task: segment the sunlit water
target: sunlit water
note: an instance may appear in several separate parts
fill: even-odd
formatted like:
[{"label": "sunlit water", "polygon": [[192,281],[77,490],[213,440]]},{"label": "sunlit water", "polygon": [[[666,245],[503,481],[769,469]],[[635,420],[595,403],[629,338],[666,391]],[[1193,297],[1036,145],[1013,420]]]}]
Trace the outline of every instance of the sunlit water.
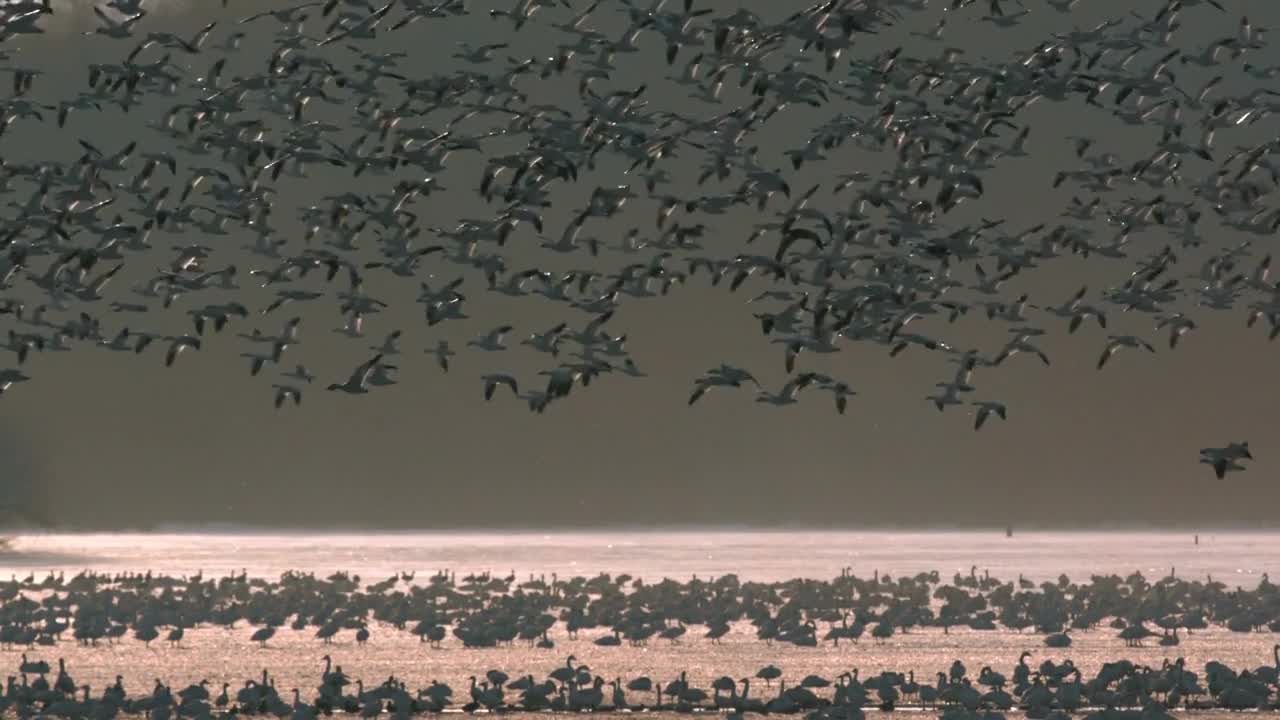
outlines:
[{"label": "sunlit water", "polygon": [[[1233,533],[1200,535],[1198,546],[1192,534],[1149,534],[991,533],[603,532],[599,533],[310,535],[300,534],[31,535],[16,539],[13,552],[0,558],[0,575],[91,569],[102,572],[144,570],[173,575],[247,573],[274,578],[287,569],[314,572],[352,571],[371,584],[399,572],[415,571],[421,579],[435,571],[573,575],[626,572],[651,580],[736,573],[745,580],[777,580],[795,577],[833,578],[845,567],[862,576],[939,570],[947,581],[954,572],[987,571],[1000,578],[1055,579],[1061,572],[1081,581],[1094,574],[1141,572],[1152,580],[1176,570],[1179,577],[1220,579],[1230,585],[1250,586],[1280,566],[1275,535]],[[1034,663],[1070,658],[1088,674],[1105,661],[1126,658],[1158,668],[1165,658],[1183,657],[1198,672],[1210,658],[1238,668],[1271,664],[1274,634],[1239,634],[1215,629],[1186,636],[1179,647],[1126,648],[1111,629],[1073,634],[1075,645],[1066,651],[1044,648],[1039,636],[1005,631],[918,630],[878,645],[867,637],[860,644],[806,648],[758,642],[751,627],[739,626],[717,646],[701,638],[702,628],[691,628],[680,645],[655,640],[646,648],[594,646],[593,640],[606,631],[589,631],[570,641],[558,625],[552,651],[529,648],[463,649],[453,637],[434,650],[407,633],[374,624],[370,643],[359,648],[348,630],[330,647],[313,638],[314,630],[280,629],[264,649],[248,641],[253,628],[189,630],[180,648],[157,642],[149,648],[131,638],[115,645],[81,648],[69,643],[28,653],[51,660],[64,656],[76,681],[99,689],[122,673],[130,694],[147,691],[157,677],[176,689],[205,678],[237,687],[268,668],[280,692],[296,687],[312,695],[327,652],[350,675],[373,685],[394,674],[416,689],[436,679],[455,687],[455,698],[465,702],[467,678],[497,667],[513,676],[531,674],[540,679],[572,654],[607,680],[645,675],[666,681],[687,670],[691,683],[706,688],[715,676],[749,677],[766,664],[776,664],[793,683],[811,672],[829,678],[856,667],[866,676],[883,670],[912,671],[924,682],[959,658],[974,676],[984,664],[1008,674],[1022,649],[1035,651]],[[0,667],[17,670],[19,651],[0,651]],[[652,702],[652,697],[632,693],[631,702]],[[753,695],[774,690],[753,685]]]}]

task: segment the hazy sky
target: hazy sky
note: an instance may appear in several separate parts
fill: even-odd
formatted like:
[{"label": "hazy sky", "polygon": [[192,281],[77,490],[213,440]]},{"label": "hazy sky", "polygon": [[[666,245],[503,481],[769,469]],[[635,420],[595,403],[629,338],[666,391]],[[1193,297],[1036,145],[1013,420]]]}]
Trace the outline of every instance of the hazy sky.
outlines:
[{"label": "hazy sky", "polygon": [[[749,368],[773,390],[785,381],[782,348],[761,333],[748,300],[770,286],[755,278],[733,295],[698,276],[663,299],[625,300],[609,325],[649,377],[605,376],[538,416],[504,393],[484,403],[479,377],[508,370],[534,388],[536,373],[555,363],[525,347],[491,354],[464,349],[465,340],[502,323],[516,326],[509,343],[563,321],[580,328],[591,316],[538,296],[508,298],[486,291],[483,274],[434,259],[423,263],[433,286],[464,274],[467,320],[426,327],[414,280],[369,271],[368,291],[391,307],[366,321],[367,339],[349,340],[331,331],[342,323],[333,298],[236,323],[167,370],[157,347],[140,357],[86,346],[34,356],[23,370],[34,378],[0,399],[2,476],[32,515],[61,526],[126,527],[223,522],[276,526],[433,528],[466,526],[720,523],[774,525],[1219,525],[1269,523],[1280,499],[1274,381],[1277,346],[1261,327],[1245,329],[1246,308],[1217,313],[1180,301],[1201,326],[1171,353],[1152,316],[1111,309],[1111,332],[1140,334],[1158,346],[1154,357],[1123,352],[1102,372],[1093,369],[1106,335],[1092,324],[1068,337],[1063,319],[1033,313],[1053,367],[1024,356],[975,374],[976,398],[1006,401],[1010,417],[974,433],[969,407],[937,412],[924,397],[955,371],[941,355],[914,348],[893,359],[882,344],[850,343],[836,356],[802,357],[802,366],[840,376],[858,391],[845,417],[836,415],[826,392],[781,409],[755,404],[749,392],[713,392],[692,408],[685,406],[696,375],[722,362]],[[1004,218],[1009,233],[1058,218],[1071,196],[1092,197],[1077,184],[1049,187],[1055,170],[1078,167],[1067,136],[1086,135],[1130,163],[1148,154],[1160,130],[1132,127],[1074,98],[1067,103],[1038,102],[1014,120],[1031,126],[1030,157],[1002,159],[985,177],[987,197],[947,215],[940,235],[982,218]],[[1032,12],[1017,28],[999,31],[980,21],[985,2],[953,14],[940,44],[911,35],[934,27],[949,3],[935,2],[874,36],[855,35],[855,58],[902,45],[907,56],[935,56],[945,47],[963,48],[966,62],[1004,62],[1051,36],[1119,16],[1132,29],[1131,9],[1149,18],[1161,4],[1085,1],[1069,16],[1028,0]],[[510,42],[496,60],[552,55],[567,12],[548,9],[518,34],[475,1],[471,18],[423,21],[362,46],[408,52],[398,71],[415,79],[454,71],[453,42]],[[128,291],[173,258],[172,246],[197,242],[217,248],[210,267],[236,263],[244,290],[184,298],[169,312],[113,318],[100,306],[105,331],[190,332],[186,309],[235,299],[261,309],[275,293],[255,287],[246,270],[274,264],[243,249],[253,239],[233,226],[226,237],[156,232],[150,254],[131,256],[107,296],[137,302]],[[0,153],[8,162],[79,158],[81,137],[109,152],[136,138],[142,150],[171,149],[172,143],[143,126],[194,94],[185,87],[174,97],[150,99],[134,110],[73,113],[66,128],[20,119],[0,137]],[[87,62],[119,63],[135,43],[79,35],[94,25],[86,3],[46,19],[48,34],[8,40],[9,67],[39,68],[33,98],[50,106],[86,89]],[[800,147],[816,127],[841,111],[872,117],[879,109],[836,98],[825,108],[790,107],[752,136],[766,166],[785,167],[794,189],[824,183],[814,207],[843,210],[851,196],[830,197],[835,176],[890,167],[891,155],[845,147],[793,174],[782,151]],[[1033,303],[1060,304],[1083,284],[1095,293],[1122,282],[1140,258],[1177,239],[1149,229],[1133,235],[1131,260],[1059,258],[1009,283],[1004,296],[1028,292]],[[596,82],[602,92],[647,83],[650,106],[707,116],[745,101],[746,92],[728,85],[720,108],[685,97],[687,90],[665,79],[684,67],[689,50],[667,69],[659,36],[643,34],[639,54],[619,54],[613,80]],[[293,313],[304,316],[300,345],[288,351],[283,364],[304,363],[319,375],[298,409],[273,410],[271,387],[281,367],[250,378],[236,334],[257,327],[271,334]],[[219,23],[200,56],[169,52],[193,78],[204,73],[238,16],[279,2],[153,2],[158,6],[137,28],[187,36],[214,19]],[[273,220],[295,254],[304,249],[296,209],[333,192],[383,192],[391,176],[352,176],[349,170],[313,167],[307,180],[281,177]],[[449,227],[459,219],[493,217],[476,191],[484,167],[475,153],[457,152],[437,180],[445,189],[413,204],[424,225]],[[1280,24],[1280,6],[1270,0],[1227,1],[1227,15],[1202,4],[1185,9],[1172,45],[1197,55],[1210,40],[1234,36],[1241,14],[1261,28]],[[405,331],[397,385],[359,397],[327,392],[395,328]],[[521,226],[508,245],[508,268],[613,270],[650,255],[561,256],[541,250],[532,230]],[[555,188],[545,236],[555,238],[597,185],[628,183],[623,161],[605,151],[596,170]],[[778,198],[764,219],[747,209],[698,219],[712,226],[701,255],[772,254],[772,244],[742,247],[751,228],[785,206]],[[929,320],[911,329],[994,354],[1005,340],[1007,324],[991,323],[978,310],[952,326]],[[637,198],[614,220],[593,219],[582,233],[613,245],[633,226],[652,239],[657,202]],[[224,72],[226,78],[265,70],[274,20],[233,28],[249,35]],[[1220,482],[1196,458],[1197,448],[1250,439],[1258,459]],[[1221,72],[1220,97],[1260,87],[1235,64],[1218,68],[1175,63],[1179,84],[1190,93]],[[741,179],[695,188],[700,153],[688,147],[668,166],[676,180],[666,191],[684,198],[731,191]],[[584,117],[570,72],[564,79],[520,81],[534,102],[558,104]],[[1179,275],[1196,271],[1199,258],[1245,239],[1217,226],[1206,206],[1203,249],[1182,251]],[[1219,136],[1222,153],[1276,135],[1274,118]],[[606,0],[590,24],[617,38],[626,23],[617,3]],[[176,197],[192,168],[217,162],[180,153],[178,177],[156,173]],[[460,352],[447,376],[423,350],[446,338]],[[1189,192],[1120,184],[1103,201]],[[1191,182],[1210,173],[1212,165],[1188,155],[1182,172]],[[315,101],[313,116],[341,123],[349,110]],[[453,109],[405,121],[439,129],[459,111]],[[1274,45],[1245,57],[1258,67],[1280,64]],[[39,291],[24,281],[3,295],[38,302]],[[494,154],[519,151],[524,137],[487,143]],[[325,56],[349,66],[352,54],[335,42]],[[1197,139],[1199,112],[1188,110],[1187,140]],[[361,261],[374,259],[376,238],[366,232]],[[22,180],[8,198],[24,204],[31,188]],[[474,133],[499,121],[483,119],[459,127]],[[779,6],[761,1],[737,3],[761,11]],[[1096,243],[1115,232],[1098,222]],[[247,116],[266,115],[255,99]]]}]

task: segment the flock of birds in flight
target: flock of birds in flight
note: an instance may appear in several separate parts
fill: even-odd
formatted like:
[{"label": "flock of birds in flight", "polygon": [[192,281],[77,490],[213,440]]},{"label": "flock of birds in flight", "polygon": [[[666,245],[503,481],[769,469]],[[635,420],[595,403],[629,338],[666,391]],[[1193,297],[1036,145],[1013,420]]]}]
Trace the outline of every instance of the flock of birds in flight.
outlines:
[{"label": "flock of birds in flight", "polygon": [[[301,720],[342,712],[363,717],[473,711],[718,711],[808,715],[816,720],[861,720],[863,709],[937,708],[951,720],[997,720],[992,714],[1022,709],[1032,720],[1065,719],[1080,711],[1097,720],[1169,720],[1169,709],[1275,710],[1280,704],[1280,644],[1271,649],[1276,663],[1237,671],[1213,659],[1205,663],[1203,680],[1180,658],[1155,669],[1126,659],[1094,662],[1095,668],[1077,666],[1071,659],[1030,664],[1031,651],[1023,651],[1009,678],[986,666],[972,678],[960,659],[936,676],[936,683],[916,682],[916,668],[887,669],[863,676],[856,667],[832,679],[813,674],[794,680],[773,662],[736,681],[751,659],[719,655],[720,668],[701,667],[705,691],[685,672],[666,684],[628,667],[631,676],[607,681],[610,647],[689,641],[688,625],[706,625],[705,643],[742,643],[728,625],[749,620],[762,640],[811,648],[829,642],[837,649],[853,647],[868,624],[877,643],[908,630],[966,625],[976,630],[1035,628],[1049,648],[1070,648],[1070,634],[1103,626],[1145,629],[1147,621],[1165,628],[1160,646],[1177,647],[1180,627],[1190,634],[1221,624],[1237,634],[1280,629],[1280,589],[1264,577],[1255,589],[1231,588],[1218,580],[1182,580],[1174,571],[1153,582],[1141,576],[1094,576],[1086,582],[1001,580],[973,569],[946,582],[936,574],[860,577],[847,570],[829,581],[748,582],[731,575],[649,583],[629,575],[515,578],[482,573],[461,577],[443,570],[420,580],[407,571],[370,584],[346,572],[324,577],[290,571],[275,581],[235,574],[220,578],[178,577],[147,573],[54,575],[0,582],[0,645],[27,649],[0,699],[0,711],[13,709],[21,716],[109,719],[121,715],[151,718],[262,715]],[[129,697],[120,674],[95,698],[90,687],[72,680],[64,657],[53,664],[28,653],[36,647],[53,647],[69,631],[80,646],[115,643],[129,631],[148,644],[161,639],[176,649],[194,638],[187,631],[215,626],[234,631],[241,621],[256,625],[252,639],[266,647],[280,624],[313,634],[327,648],[352,647],[371,642],[370,625],[408,631],[438,650],[451,632],[467,648],[498,648],[478,661],[514,659],[505,649],[517,643],[556,648],[547,631],[561,623],[560,642],[601,662],[594,670],[572,653],[542,681],[525,668],[492,669],[470,679],[470,699],[456,704],[446,676],[411,695],[394,676],[377,688],[351,681],[327,653],[319,694],[306,702],[295,688],[292,704],[281,698],[269,672],[215,695],[207,679],[175,693],[158,678],[152,692]],[[753,680],[777,690],[777,696],[750,697]],[[448,672],[451,666],[424,662],[417,665]],[[1145,636],[1121,632],[1131,646]],[[654,703],[637,702],[635,694],[652,694]]]},{"label": "flock of birds in flight", "polygon": [[[523,336],[519,342],[554,361],[536,383],[508,371],[483,374],[484,400],[508,391],[539,413],[605,375],[643,376],[614,323],[626,301],[668,294],[700,277],[731,292],[747,289],[761,332],[780,349],[789,380],[774,392],[744,368],[725,363],[694,379],[690,406],[714,391],[755,388],[758,402],[787,406],[818,390],[843,414],[856,393],[853,382],[804,368],[808,356],[834,354],[851,342],[880,344],[894,357],[912,348],[943,354],[957,368],[927,399],[940,410],[968,404],[977,429],[1009,412],[1004,402],[974,398],[974,376],[1026,354],[1049,366],[1040,320],[1062,322],[1069,334],[1095,323],[1103,335],[1099,371],[1121,354],[1157,352],[1154,341],[1110,329],[1116,313],[1149,316],[1171,351],[1199,326],[1201,313],[1238,309],[1280,336],[1280,286],[1252,245],[1205,238],[1201,220],[1267,239],[1280,227],[1280,213],[1265,204],[1277,188],[1276,139],[1234,148],[1225,141],[1270,116],[1280,92],[1268,86],[1280,68],[1255,66],[1266,31],[1213,0],[1171,0],[1082,29],[1063,30],[1004,60],[945,45],[948,21],[1013,29],[1034,12],[1070,21],[1081,0],[825,0],[769,21],[749,10],[702,7],[694,0],[522,0],[486,11],[507,42],[458,45],[452,72],[381,46],[406,38],[444,38],[464,16],[485,14],[470,0],[330,0],[292,4],[213,21],[189,37],[153,29],[145,0],[111,0],[92,8],[98,26],[84,33],[119,45],[118,60],[88,65],[88,86],[66,94],[9,48],[43,32],[50,0],[20,0],[0,8],[0,46],[13,82],[0,111],[0,181],[8,195],[26,194],[0,233],[0,311],[12,321],[4,342],[17,365],[0,371],[0,393],[26,381],[39,353],[83,347],[140,355],[158,345],[169,367],[230,325],[274,318],[285,308],[336,300],[344,334],[358,341],[388,308],[386,282],[414,280],[428,331],[462,322],[479,273],[483,291],[519,298],[540,296],[586,316]],[[985,197],[984,173],[1035,144],[1025,110],[1037,102],[1067,104],[1152,130],[1153,143],[1127,160],[1084,137],[1071,140],[1079,166],[1043,179],[1079,189],[1060,217],[1011,231],[1002,219],[952,223],[957,207]],[[292,358],[303,336],[301,315],[243,334],[250,374],[276,373],[274,405],[299,404],[316,374]],[[1070,255],[1117,260],[1119,281],[1098,293],[1083,287],[1059,305],[1038,305],[1000,288]],[[27,125],[78,136],[120,122],[133,138],[119,149],[79,138],[74,159],[13,162]],[[392,329],[333,391],[361,395],[396,382],[403,330]],[[918,330],[931,318],[953,322],[972,312],[1008,328],[1008,340],[992,354]],[[435,196],[445,202],[471,187],[490,213],[447,222],[411,209]],[[889,162],[882,172],[855,170],[826,183],[796,186],[801,173],[845,163],[854,150]],[[119,296],[108,292],[128,261],[168,252],[168,262]],[[1199,453],[1218,477],[1244,468],[1249,445],[1235,442]],[[797,109],[826,119],[771,161],[768,156],[795,134],[778,118]],[[309,177],[344,177],[354,190],[286,201]],[[467,350],[504,352],[515,326],[504,323],[476,334]],[[258,266],[242,275],[219,236],[244,234]],[[753,222],[745,242],[723,254],[707,250],[728,243],[725,217],[739,213]],[[164,310],[187,315],[189,331],[139,330]],[[631,86],[614,80],[632,62],[665,67]],[[546,46],[527,60],[503,54],[533,32]],[[1197,44],[1180,44],[1187,25],[1232,28]],[[648,97],[687,88],[682,111],[657,109]],[[447,339],[425,349],[445,373],[457,360]],[[678,161],[692,156],[702,163],[693,185],[676,178]],[[575,103],[540,102],[567,80],[577,85]],[[470,152],[484,167],[471,177],[447,162]],[[931,30],[906,34],[910,20],[939,15]],[[590,263],[593,269],[547,270],[557,259]],[[553,206],[572,207],[562,230],[551,225]],[[515,255],[541,251],[542,264],[515,267]],[[1195,65],[1212,75],[1204,84],[1187,84]],[[1194,273],[1179,270],[1188,254],[1203,256]],[[656,208],[647,221],[633,223],[636,205]],[[887,40],[896,47],[872,53],[861,46]],[[927,46],[919,57],[902,50],[906,42]],[[1143,250],[1138,235],[1161,247]]]}]

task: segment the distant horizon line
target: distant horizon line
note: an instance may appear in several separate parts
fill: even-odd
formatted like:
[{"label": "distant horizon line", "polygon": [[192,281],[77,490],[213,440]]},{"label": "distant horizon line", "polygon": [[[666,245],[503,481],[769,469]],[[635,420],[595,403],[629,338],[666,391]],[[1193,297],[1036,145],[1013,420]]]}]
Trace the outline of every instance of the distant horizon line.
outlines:
[{"label": "distant horizon line", "polygon": [[562,535],[623,533],[643,535],[715,533],[781,534],[796,533],[831,534],[984,534],[1012,532],[1013,538],[1023,534],[1050,533],[1167,534],[1184,533],[1196,535],[1271,532],[1280,534],[1280,529],[1261,523],[1244,523],[1233,525],[1209,525],[1197,527],[1146,523],[1101,523],[1090,525],[1063,525],[1038,523],[1020,527],[1016,525],[941,524],[919,525],[892,523],[852,526],[825,523],[793,524],[752,524],[674,523],[669,525],[600,523],[573,527],[532,525],[427,527],[330,524],[320,526],[214,522],[210,523],[166,523],[147,526],[117,527],[40,525],[0,530],[0,535],[247,535],[270,536],[327,535],[491,535],[500,534],[523,535]]}]

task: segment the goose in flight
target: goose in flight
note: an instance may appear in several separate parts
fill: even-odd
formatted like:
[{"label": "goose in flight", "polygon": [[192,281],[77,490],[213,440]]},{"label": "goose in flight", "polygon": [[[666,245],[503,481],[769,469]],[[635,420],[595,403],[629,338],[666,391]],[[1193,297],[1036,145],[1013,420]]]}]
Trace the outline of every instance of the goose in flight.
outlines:
[{"label": "goose in flight", "polygon": [[[170,346],[165,357],[165,363],[166,367],[172,366],[178,356],[187,349],[201,350],[201,338],[186,335],[174,337],[167,337],[164,339],[170,342]],[[140,352],[141,346],[138,349]]]},{"label": "goose in flight", "polygon": [[125,16],[130,16],[146,12],[143,7],[146,0],[109,0],[105,5],[105,7],[112,9]]},{"label": "goose in flight", "polygon": [[843,415],[846,411],[849,397],[858,394],[847,383],[840,381],[829,381],[821,383],[820,387],[829,391],[833,394],[835,407],[838,414]]},{"label": "goose in flight", "polygon": [[992,414],[996,415],[1003,420],[1007,419],[1007,407],[1002,403],[990,401],[976,401],[971,403],[978,408],[975,419],[974,426],[975,431],[980,430],[987,420]]},{"label": "goose in flight", "polygon": [[1086,319],[1091,317],[1105,330],[1107,322],[1105,313],[1083,302],[1087,292],[1087,286],[1082,286],[1069,300],[1060,305],[1038,308],[1049,313],[1069,320],[1068,333],[1074,333]]},{"label": "goose in flight", "polygon": [[613,310],[608,310],[593,318],[581,331],[571,330],[564,330],[560,333],[562,337],[567,337],[584,346],[590,346],[599,342],[603,326],[613,317]]},{"label": "goose in flight", "polygon": [[519,397],[518,382],[512,375],[505,373],[493,373],[482,376],[484,387],[484,399],[487,401],[491,399],[496,389],[500,385],[504,385],[510,388],[514,396]]},{"label": "goose in flight", "polygon": [[1252,460],[1253,458],[1247,441],[1240,443],[1232,442],[1225,447],[1217,448],[1204,448],[1200,450],[1199,462],[1213,467],[1217,479],[1223,479],[1227,472],[1240,471],[1246,469],[1238,462],[1245,459]]},{"label": "goose in flight", "polygon": [[30,378],[18,370],[10,369],[0,370],[0,396],[15,384],[30,380]]},{"label": "goose in flight", "polygon": [[313,7],[320,7],[325,3],[318,1],[313,2],[306,2],[285,8],[260,12],[243,18],[238,21],[238,24],[245,24],[263,18],[270,17],[284,25],[289,25],[294,22],[300,11]]},{"label": "goose in flight", "polygon": [[324,296],[324,293],[301,290],[279,290],[276,299],[259,312],[264,315],[269,314],[286,304],[293,302],[300,302],[318,299]]},{"label": "goose in flight", "polygon": [[938,383],[936,387],[943,388],[940,392],[926,397],[927,400],[931,401],[940,412],[945,410],[946,406],[959,405],[964,403],[959,397],[959,392],[966,392],[972,390],[972,388],[951,383]]},{"label": "goose in flight", "polygon": [[385,355],[394,355],[400,353],[399,342],[402,334],[402,330],[393,330],[385,339],[381,345],[371,347],[370,349]]},{"label": "goose in flight", "polygon": [[785,384],[779,392],[775,393],[764,390],[759,391],[756,398],[756,402],[761,402],[779,406],[794,404],[798,401],[798,395],[800,391],[817,381],[820,376],[811,372],[806,372],[798,375],[793,379]]},{"label": "goose in flight", "polygon": [[447,340],[440,340],[434,348],[429,348],[424,352],[433,353],[438,364],[443,371],[447,373],[449,369],[449,359],[457,354],[456,352],[450,349],[449,344]]},{"label": "goose in flight", "polygon": [[540,352],[545,352],[557,358],[559,351],[559,344],[563,333],[567,327],[567,323],[562,322],[544,333],[533,333],[527,338],[521,341],[521,345],[528,345]]},{"label": "goose in flight", "polygon": [[690,407],[694,404],[704,395],[712,389],[718,387],[725,387],[740,388],[744,382],[750,382],[760,389],[760,385],[750,373],[723,365],[719,368],[714,369],[695,381],[695,388],[687,403]]},{"label": "goose in flight", "polygon": [[133,37],[132,33],[133,25],[147,15],[146,11],[140,11],[117,20],[109,16],[99,7],[95,6],[92,11],[102,24],[90,31],[84,31],[82,35],[102,35],[114,39],[125,39]]},{"label": "goose in flight", "polygon": [[349,378],[342,384],[335,383],[328,386],[328,391],[339,391],[351,394],[364,394],[369,392],[369,380],[375,371],[383,356],[378,354],[369,360],[356,367]]},{"label": "goose in flight", "polygon": [[284,405],[287,400],[292,399],[295,406],[300,406],[302,398],[302,391],[295,386],[278,384],[273,384],[274,393],[274,408],[279,409]]},{"label": "goose in flight", "polygon": [[1155,348],[1145,341],[1132,335],[1125,335],[1121,336],[1110,336],[1107,344],[1097,363],[1097,369],[1101,370],[1111,356],[1123,348],[1140,348],[1152,353],[1155,353]]},{"label": "goose in flight", "polygon": [[998,366],[1011,357],[1021,352],[1035,354],[1046,366],[1050,365],[1050,361],[1046,353],[1029,340],[1035,333],[1019,332],[1012,341],[1008,343],[996,357],[992,359],[990,364]]},{"label": "goose in flight", "polygon": [[191,54],[197,54],[206,39],[216,26],[216,22],[210,22],[195,34],[190,41],[184,39],[170,33],[162,32],[152,32],[126,57],[125,64],[132,64],[135,58],[146,49],[154,45],[161,45],[167,48],[181,49]]},{"label": "goose in flight", "polygon": [[97,342],[98,346],[117,352],[126,351],[132,351],[133,347],[130,345],[131,331],[126,327],[120,330],[115,336],[109,339],[104,337]]},{"label": "goose in flight", "polygon": [[24,364],[32,347],[43,352],[45,345],[45,339],[42,335],[20,334],[11,329],[8,332],[8,337],[6,348],[16,353],[19,366]]},{"label": "goose in flight", "polygon": [[314,381],[315,375],[308,370],[304,365],[299,364],[292,370],[281,374],[284,377],[303,381],[309,384]]},{"label": "goose in flight", "polygon": [[188,311],[188,314],[192,316],[197,335],[203,335],[206,320],[212,320],[215,332],[221,332],[231,317],[236,316],[247,319],[249,312],[245,306],[237,302],[233,302],[225,305],[211,305],[201,308]]},{"label": "goose in flight", "polygon": [[604,370],[613,370],[612,366],[605,363],[583,363],[572,365],[564,365],[548,370],[541,370],[540,375],[547,375],[547,388],[544,392],[549,402],[558,397],[565,397],[573,390],[573,384],[581,382],[584,387],[591,383],[591,378]]},{"label": "goose in flight", "polygon": [[370,386],[377,387],[382,387],[397,384],[397,380],[391,376],[391,373],[398,370],[398,366],[381,363],[375,364],[373,373],[370,376],[368,381]]},{"label": "goose in flight", "polygon": [[482,350],[489,351],[499,351],[506,350],[507,346],[503,342],[505,335],[514,328],[509,325],[503,325],[492,330],[487,333],[469,341],[466,345],[476,347]]},{"label": "goose in flight", "polygon": [[451,57],[475,64],[484,64],[489,63],[492,59],[495,51],[508,48],[508,43],[502,43],[486,44],[478,46],[473,46],[466,42],[458,42],[460,50],[454,53]]},{"label": "goose in flight", "polygon": [[1183,335],[1197,328],[1197,324],[1181,312],[1177,312],[1170,315],[1159,320],[1156,329],[1161,330],[1167,327],[1169,332],[1169,348],[1174,349]]},{"label": "goose in flight", "polygon": [[1226,457],[1230,459],[1253,459],[1248,441],[1242,442],[1233,442],[1224,447],[1214,448],[1203,448],[1199,451],[1202,456]]},{"label": "goose in flight", "polygon": [[639,368],[632,358],[629,357],[624,359],[621,371],[625,374],[632,377],[646,377],[648,374]]},{"label": "goose in flight", "polygon": [[261,371],[267,362],[271,361],[271,356],[254,353],[242,353],[241,357],[246,358],[250,360],[250,376],[257,376]]}]

